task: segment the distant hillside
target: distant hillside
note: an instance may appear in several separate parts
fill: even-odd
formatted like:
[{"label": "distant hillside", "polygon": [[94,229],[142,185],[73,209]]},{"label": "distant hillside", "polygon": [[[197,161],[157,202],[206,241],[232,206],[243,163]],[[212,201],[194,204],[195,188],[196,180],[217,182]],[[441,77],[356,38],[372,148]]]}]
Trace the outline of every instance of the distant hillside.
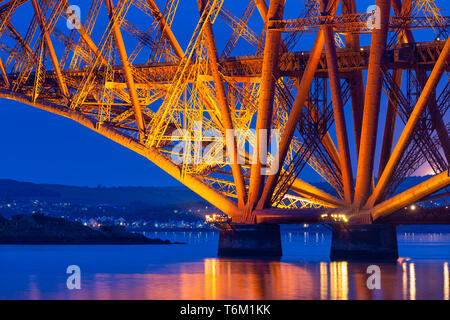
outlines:
[{"label": "distant hillside", "polygon": [[[6,201],[15,200],[24,200],[28,199],[33,200],[57,202],[58,201],[79,204],[93,205],[100,204],[125,205],[136,202],[140,202],[152,207],[160,207],[185,208],[190,205],[198,205],[206,203],[202,198],[187,188],[183,187],[96,187],[98,188],[48,184],[39,184],[27,182],[22,182],[6,179],[0,179],[0,200]],[[427,179],[429,176],[422,177],[411,177],[406,179],[398,188],[397,193],[405,190]],[[336,196],[336,192],[331,186],[325,182],[313,183],[317,187]]]},{"label": "distant hillside", "polygon": [[0,200],[16,200],[33,199],[41,201],[54,201],[69,202],[78,204],[101,204],[124,205],[134,202],[143,202],[150,206],[159,207],[176,207],[205,202],[198,195],[186,188],[180,187],[101,187],[95,188],[48,184],[38,184],[5,179],[0,179]]}]

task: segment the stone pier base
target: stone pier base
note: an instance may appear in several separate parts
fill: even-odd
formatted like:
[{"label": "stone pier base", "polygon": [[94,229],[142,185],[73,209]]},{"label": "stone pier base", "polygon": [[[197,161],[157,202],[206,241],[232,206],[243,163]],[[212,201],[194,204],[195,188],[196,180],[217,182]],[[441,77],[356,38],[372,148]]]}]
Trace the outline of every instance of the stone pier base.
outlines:
[{"label": "stone pier base", "polygon": [[398,253],[396,227],[391,225],[364,224],[360,225],[332,225],[332,241],[330,258],[333,260],[353,260],[376,261],[396,261],[398,258]]},{"label": "stone pier base", "polygon": [[267,257],[278,258],[282,256],[281,240],[280,229],[279,225],[273,224],[231,224],[229,228],[220,230],[218,254],[219,257]]}]

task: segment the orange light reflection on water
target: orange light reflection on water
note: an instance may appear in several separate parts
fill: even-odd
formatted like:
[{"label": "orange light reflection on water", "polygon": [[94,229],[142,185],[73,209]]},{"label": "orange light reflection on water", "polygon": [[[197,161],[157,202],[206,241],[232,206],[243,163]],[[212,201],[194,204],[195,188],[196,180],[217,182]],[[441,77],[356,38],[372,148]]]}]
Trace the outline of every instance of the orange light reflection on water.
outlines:
[{"label": "orange light reflection on water", "polygon": [[[278,299],[346,300],[351,299],[449,299],[449,267],[447,262],[437,265],[418,264],[407,260],[397,264],[393,263],[381,265],[381,290],[371,290],[366,287],[369,274],[365,273],[370,263],[332,262],[303,262],[293,263],[278,261],[206,258],[202,261],[194,262],[169,264],[141,273],[124,274],[120,273],[108,273],[85,274],[82,279],[82,290],[67,290],[63,284],[51,291],[39,291],[46,286],[39,277],[31,278],[27,296],[32,299],[153,299],[198,300],[221,299],[251,300]],[[436,292],[436,297],[428,295]],[[430,278],[430,274],[436,276]]]},{"label": "orange light reflection on water", "polygon": [[444,285],[443,292],[444,290],[443,299],[445,300],[449,300],[450,296],[450,289],[449,268],[448,262],[445,262],[443,265],[443,279]]}]

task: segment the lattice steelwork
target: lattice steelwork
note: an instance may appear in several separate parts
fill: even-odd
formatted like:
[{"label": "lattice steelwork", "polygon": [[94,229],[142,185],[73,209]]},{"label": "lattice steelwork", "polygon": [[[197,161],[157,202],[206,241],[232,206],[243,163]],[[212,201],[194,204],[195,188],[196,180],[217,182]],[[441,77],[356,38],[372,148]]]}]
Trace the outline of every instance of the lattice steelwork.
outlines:
[{"label": "lattice steelwork", "polygon": [[[255,223],[255,211],[280,209],[293,211],[331,208],[345,213],[351,222],[371,222],[449,187],[450,144],[449,139],[449,61],[450,41],[448,37],[450,18],[443,15],[438,2],[427,0],[376,0],[376,10],[369,12],[354,0],[305,0],[301,1],[255,0],[240,2],[228,0],[95,0],[89,3],[70,3],[66,0],[0,0],[0,96],[27,104],[70,118],[144,156],[231,217],[236,222]],[[397,190],[403,181],[425,166],[430,168],[432,176],[422,183],[398,194]],[[320,188],[304,181],[314,172],[323,182]],[[286,19],[285,7],[295,1],[296,18]],[[266,155],[272,169],[278,160],[280,170],[264,171]],[[276,129],[280,135],[263,138],[259,132],[273,133]],[[72,5],[79,5],[83,11],[79,20]],[[416,29],[421,29],[419,41],[413,37]],[[314,41],[302,41],[313,34]],[[269,148],[275,141],[276,149]]]}]

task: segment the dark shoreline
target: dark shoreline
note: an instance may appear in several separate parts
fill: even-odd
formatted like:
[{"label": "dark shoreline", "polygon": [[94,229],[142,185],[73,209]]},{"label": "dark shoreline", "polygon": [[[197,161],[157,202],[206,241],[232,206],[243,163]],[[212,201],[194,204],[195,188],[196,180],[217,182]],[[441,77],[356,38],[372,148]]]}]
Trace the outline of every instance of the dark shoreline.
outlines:
[{"label": "dark shoreline", "polygon": [[122,227],[116,226],[103,226],[99,229],[95,230],[76,222],[72,222],[62,218],[55,218],[37,214],[31,215],[21,215],[13,216],[10,221],[0,216],[0,245],[103,245],[133,245],[131,244],[145,245],[184,244],[179,242],[172,242],[169,240],[163,240],[159,238],[148,238],[141,234],[132,233],[127,231]]},{"label": "dark shoreline", "polygon": [[141,241],[132,242],[118,241],[86,241],[59,241],[55,240],[43,241],[25,241],[21,240],[13,241],[0,241],[0,246],[3,245],[174,245],[187,244],[183,242],[172,242],[168,240],[154,239],[149,239],[149,242]]}]

